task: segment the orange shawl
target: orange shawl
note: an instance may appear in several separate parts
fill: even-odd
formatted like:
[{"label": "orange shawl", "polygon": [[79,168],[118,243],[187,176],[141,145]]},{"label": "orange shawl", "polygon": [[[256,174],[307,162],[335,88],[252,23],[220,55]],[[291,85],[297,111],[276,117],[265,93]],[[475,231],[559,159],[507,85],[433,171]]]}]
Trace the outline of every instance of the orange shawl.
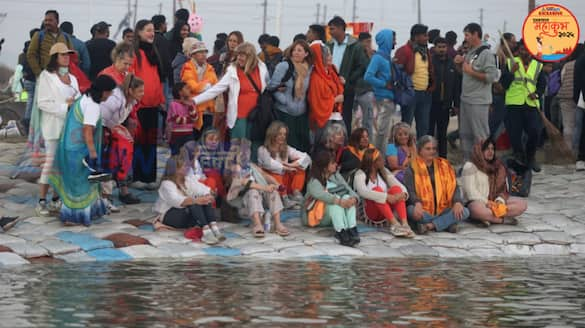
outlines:
[{"label": "orange shawl", "polygon": [[435,187],[434,193],[427,167],[424,161],[417,156],[411,163],[414,174],[414,179],[416,194],[421,199],[424,211],[434,216],[441,213],[446,209],[452,207],[452,197],[456,188],[456,179],[454,171],[450,164],[447,160],[440,158],[433,159]]},{"label": "orange shawl", "polygon": [[321,44],[317,43],[311,45],[315,60],[314,67],[310,79],[310,86],[308,90],[307,100],[309,105],[309,121],[312,129],[323,128],[329,119],[334,109],[337,108],[337,111],[342,112],[340,103],[335,103],[334,99],[338,95],[343,94],[344,88],[339,79],[339,76],[333,65],[326,70],[323,62]]},{"label": "orange shawl", "polygon": [[363,156],[366,150],[376,148],[371,144],[370,143],[367,147],[361,150],[355,147],[349,145],[345,147],[348,150],[361,161],[363,160]]}]

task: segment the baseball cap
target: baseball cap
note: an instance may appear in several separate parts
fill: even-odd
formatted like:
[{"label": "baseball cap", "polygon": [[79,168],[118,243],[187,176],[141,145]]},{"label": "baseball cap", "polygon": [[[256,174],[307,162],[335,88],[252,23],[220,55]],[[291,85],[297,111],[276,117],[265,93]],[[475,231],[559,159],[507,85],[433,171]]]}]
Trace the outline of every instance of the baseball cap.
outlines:
[{"label": "baseball cap", "polygon": [[204,42],[199,41],[199,42],[194,43],[194,44],[191,49],[190,54],[193,54],[199,52],[208,52],[208,50],[206,47]]}]

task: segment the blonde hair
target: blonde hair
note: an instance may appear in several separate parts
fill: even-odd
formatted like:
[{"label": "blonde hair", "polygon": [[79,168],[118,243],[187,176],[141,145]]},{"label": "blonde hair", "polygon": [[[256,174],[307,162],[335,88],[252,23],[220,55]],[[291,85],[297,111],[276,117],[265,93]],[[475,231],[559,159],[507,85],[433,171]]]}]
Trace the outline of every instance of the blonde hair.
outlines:
[{"label": "blonde hair", "polygon": [[128,96],[130,90],[133,90],[144,85],[144,81],[143,80],[132,73],[128,73],[125,77],[120,87],[125,95]]},{"label": "blonde hair", "polygon": [[409,147],[415,147],[416,145],[416,139],[415,135],[411,129],[410,125],[404,122],[397,122],[392,128],[389,142],[394,144],[396,145],[397,138],[396,135],[397,135],[399,131],[403,129],[407,131],[409,135],[409,139],[407,145]]},{"label": "blonde hair", "polygon": [[120,42],[112,49],[111,54],[111,58],[112,62],[116,62],[118,60],[124,59],[125,54],[131,58],[134,58],[135,54],[134,53],[134,49],[133,45],[125,43],[126,42]]},{"label": "blonde hair", "polygon": [[286,129],[286,137],[288,137],[289,130],[287,126],[283,122],[279,121],[275,121],[270,124],[267,130],[264,145],[270,154],[272,158],[275,158],[278,154],[282,160],[286,160],[288,153],[288,145],[286,141],[283,145],[278,146],[278,150],[274,151],[272,146],[281,129],[283,128]]},{"label": "blonde hair", "polygon": [[183,147],[178,154],[171,156],[167,161],[164,174],[162,181],[168,180],[174,183],[183,191],[185,187],[184,185],[182,186],[177,183],[177,180],[179,169],[189,164],[187,151]]},{"label": "blonde hair", "polygon": [[[259,60],[257,59],[255,46],[248,42],[244,42],[236,47],[236,54],[245,54],[247,58],[245,65],[243,69],[246,74],[251,74],[252,72],[258,65]],[[233,64],[237,66],[237,61]]]},{"label": "blonde hair", "polygon": [[196,42],[200,41],[199,40],[193,37],[188,37],[184,39],[182,45],[183,54],[188,57],[190,57],[191,53],[191,51]]}]

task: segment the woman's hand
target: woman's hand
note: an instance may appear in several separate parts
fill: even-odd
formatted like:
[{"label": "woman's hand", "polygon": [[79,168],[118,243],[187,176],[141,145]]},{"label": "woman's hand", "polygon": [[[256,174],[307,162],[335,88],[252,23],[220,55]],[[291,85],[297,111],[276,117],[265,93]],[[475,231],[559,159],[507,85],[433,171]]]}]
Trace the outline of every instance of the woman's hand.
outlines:
[{"label": "woman's hand", "polygon": [[464,212],[464,208],[462,204],[458,202],[454,204],[452,210],[456,220],[460,221],[463,217]]},{"label": "woman's hand", "polygon": [[274,184],[271,184],[264,186],[264,191],[271,193],[277,190],[278,189],[278,185]]},{"label": "woman's hand", "polygon": [[211,204],[214,200],[213,196],[209,195],[204,196],[193,198],[195,204],[198,205],[207,205]]},{"label": "woman's hand", "polygon": [[424,214],[424,210],[422,204],[423,203],[417,202],[414,208],[414,216],[417,217],[423,218]]},{"label": "woman's hand", "polygon": [[343,94],[339,94],[341,95],[337,95],[334,100],[335,103],[343,103],[344,99],[344,98]]},{"label": "woman's hand", "polygon": [[66,99],[66,103],[68,107],[72,105],[75,101],[75,99],[72,95],[72,97],[70,97]]}]

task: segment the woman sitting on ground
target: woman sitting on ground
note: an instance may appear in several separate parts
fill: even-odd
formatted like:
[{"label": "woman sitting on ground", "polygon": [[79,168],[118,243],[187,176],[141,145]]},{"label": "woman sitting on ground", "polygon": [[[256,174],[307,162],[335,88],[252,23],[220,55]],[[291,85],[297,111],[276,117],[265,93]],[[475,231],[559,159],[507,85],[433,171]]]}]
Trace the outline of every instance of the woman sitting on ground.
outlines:
[{"label": "woman sitting on ground", "polygon": [[[237,161],[231,167],[231,183],[226,200],[234,207],[239,208],[239,216],[251,218],[253,225],[253,235],[257,238],[264,238],[266,231],[262,223],[274,221],[274,231],[279,235],[283,237],[289,235],[289,231],[282,223],[280,219],[283,208],[282,200],[278,192],[279,184],[274,178],[255,165],[250,162],[251,146],[250,142],[245,142],[240,145]],[[265,210],[264,204],[268,204],[268,211]]]},{"label": "woman sitting on ground", "polygon": [[333,226],[336,232],[335,236],[343,246],[354,246],[360,242],[359,236],[356,224],[356,206],[358,202],[358,196],[337,171],[337,165],[334,154],[326,150],[322,150],[315,154],[311,170],[311,177],[308,183],[305,198],[305,207],[301,212],[301,219],[304,224],[311,227],[319,226],[320,227]]},{"label": "woman sitting on ground", "polygon": [[[374,148],[365,150],[361,164],[361,168],[356,172],[353,182],[354,188],[360,197],[365,200],[365,211],[368,218],[374,222],[381,222],[387,220],[390,224],[390,232],[396,236],[400,236],[415,237],[407,221],[406,201],[408,198],[408,193],[406,189],[384,166],[384,159],[380,152]],[[395,219],[393,211],[397,212],[400,223]]]},{"label": "woman sitting on ground", "polygon": [[370,144],[368,132],[366,128],[357,128],[350,135],[348,144],[343,150],[339,159],[340,173],[347,181],[351,181],[350,176],[354,174],[361,166],[364,153],[367,149],[374,149],[374,145]]},{"label": "woman sitting on ground", "polygon": [[458,222],[469,218],[469,210],[463,206],[454,170],[448,161],[437,156],[436,139],[428,134],[419,139],[417,144],[418,156],[412,160],[410,166],[405,170],[404,182],[409,194],[407,205],[408,218],[416,225],[416,232],[423,235],[428,231],[448,231],[454,233],[458,232]]},{"label": "woman sitting on ground", "polygon": [[207,244],[216,244],[226,239],[215,221],[211,205],[214,201],[214,197],[209,188],[198,181],[193,174],[188,174],[190,164],[187,160],[187,154],[183,151],[178,155],[172,156],[168,161],[166,166],[165,175],[162,180],[158,193],[159,197],[154,206],[154,211],[160,214],[155,221],[155,226],[162,224],[168,226],[179,229],[185,229],[197,226],[203,229],[203,234],[201,241]]},{"label": "woman sitting on ground", "polygon": [[411,132],[411,128],[407,123],[399,122],[394,125],[391,132],[391,139],[386,149],[386,159],[387,165],[390,170],[400,182],[403,182],[405,169],[410,165],[411,160],[415,155],[416,151],[415,146],[415,135]]},{"label": "woman sitting on ground", "polygon": [[300,191],[304,188],[305,178],[305,171],[311,163],[311,159],[307,154],[296,149],[288,145],[287,141],[289,129],[284,123],[275,120],[269,127],[267,131],[264,146],[259,147],[258,152],[258,165],[265,170],[278,182],[281,187],[280,193],[283,198],[283,203],[285,208],[290,208],[294,206],[300,206],[304,198]]},{"label": "woman sitting on ground", "polygon": [[344,123],[329,122],[321,132],[315,135],[315,143],[313,152],[314,154],[320,151],[324,150],[332,152],[334,154],[336,161],[339,159],[346,143],[347,138],[347,134]]},{"label": "woman sitting on ground", "polygon": [[516,217],[522,214],[527,208],[527,202],[520,198],[509,196],[507,184],[507,172],[505,166],[495,155],[495,142],[491,139],[475,144],[470,162],[465,163],[462,173],[464,195],[467,200],[471,218],[480,222],[487,226],[491,224],[503,224],[518,225]]}]

